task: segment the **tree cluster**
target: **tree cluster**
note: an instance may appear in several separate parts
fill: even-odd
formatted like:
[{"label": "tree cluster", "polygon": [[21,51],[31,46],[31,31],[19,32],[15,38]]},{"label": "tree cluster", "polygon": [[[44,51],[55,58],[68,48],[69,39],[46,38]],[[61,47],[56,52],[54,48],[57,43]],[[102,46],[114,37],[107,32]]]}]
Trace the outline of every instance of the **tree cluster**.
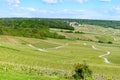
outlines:
[{"label": "tree cluster", "polygon": [[57,28],[66,29],[70,29],[70,30],[74,29],[74,28],[62,22],[50,19],[45,19],[29,18],[1,18],[0,21],[0,33],[1,35],[5,35],[20,36],[26,37],[39,38],[43,38],[43,39],[47,37],[54,38],[58,38],[63,39],[66,37],[64,36],[56,34],[58,33],[54,33],[50,32],[50,29],[48,28]]}]

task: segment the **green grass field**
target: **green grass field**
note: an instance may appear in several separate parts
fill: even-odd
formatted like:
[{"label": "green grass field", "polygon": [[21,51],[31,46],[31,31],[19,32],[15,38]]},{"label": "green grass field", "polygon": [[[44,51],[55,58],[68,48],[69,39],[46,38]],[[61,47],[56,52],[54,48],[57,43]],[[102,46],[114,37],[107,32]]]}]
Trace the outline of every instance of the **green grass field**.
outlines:
[{"label": "green grass field", "polygon": [[[0,70],[1,68],[0,75],[1,73],[0,78],[3,80],[14,80],[12,79],[21,80],[62,80],[58,78],[44,77],[46,75],[56,76],[57,75],[59,77],[63,76],[63,74],[68,73],[68,74],[72,72],[73,70],[73,65],[76,63],[83,63],[83,61],[86,61],[90,68],[93,72],[94,75],[103,75],[107,77],[112,77],[119,78],[120,80],[120,49],[119,36],[115,34],[115,35],[111,33],[117,30],[111,30],[111,32],[107,31],[107,29],[105,29],[99,28],[101,29],[94,29],[98,31],[90,33],[90,31],[86,30],[85,31],[86,34],[77,34],[77,36],[81,35],[85,36],[90,39],[94,39],[91,41],[84,40],[62,39],[64,40],[56,39],[50,39],[44,40],[40,39],[28,38],[21,37],[9,36],[1,35],[0,38]],[[107,53],[107,51],[110,51],[111,54],[104,57],[107,58],[109,60],[110,64],[105,63],[103,58],[100,58],[99,56]],[[100,40],[98,39],[105,40],[109,40],[113,42],[113,44],[103,43],[99,43],[95,40]],[[61,33],[65,35],[67,34],[72,37],[76,33]],[[104,36],[101,32],[101,35],[99,31],[103,31],[101,30],[105,30],[106,34],[105,38]],[[115,41],[110,37],[115,37],[119,40]],[[9,79],[8,79],[4,77],[8,75]],[[103,39],[109,37],[111,39]],[[94,36],[99,36],[99,38],[97,37]],[[87,28],[88,29],[91,27]],[[28,46],[31,45],[33,46]],[[93,47],[94,45],[94,49]],[[9,74],[10,72],[10,76]],[[41,76],[42,74],[42,78]]]},{"label": "green grass field", "polygon": [[54,77],[46,76],[40,76],[27,74],[23,74],[15,72],[14,73],[9,71],[10,72],[7,72],[0,70],[0,80],[67,80],[65,79],[64,79],[60,78],[62,79],[52,76]]}]

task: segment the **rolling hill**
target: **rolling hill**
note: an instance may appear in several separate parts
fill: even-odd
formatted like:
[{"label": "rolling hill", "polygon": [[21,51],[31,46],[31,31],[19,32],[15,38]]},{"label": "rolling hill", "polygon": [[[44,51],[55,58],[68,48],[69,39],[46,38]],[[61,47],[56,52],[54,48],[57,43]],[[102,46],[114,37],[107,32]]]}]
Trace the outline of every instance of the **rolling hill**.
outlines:
[{"label": "rolling hill", "polygon": [[[29,37],[29,38],[21,36],[21,37],[16,36],[0,35],[0,73],[3,75],[0,75],[2,80],[6,80],[4,76],[8,76],[10,78],[9,80],[15,79],[22,80],[27,79],[32,80],[36,79],[37,80],[43,79],[41,80],[64,80],[68,79],[68,77],[72,75],[73,69],[73,65],[76,63],[82,63],[85,61],[93,72],[93,77],[97,80],[101,79],[102,80],[108,79],[109,78],[120,79],[120,33],[120,29],[106,28],[100,26],[92,25],[84,25],[80,27],[74,27],[74,30],[70,30],[54,28],[50,28],[50,32],[53,33],[57,33],[58,35],[62,35],[66,37],[66,39],[57,39],[51,38],[43,39],[33,38]],[[14,77],[18,75],[18,78]]]}]

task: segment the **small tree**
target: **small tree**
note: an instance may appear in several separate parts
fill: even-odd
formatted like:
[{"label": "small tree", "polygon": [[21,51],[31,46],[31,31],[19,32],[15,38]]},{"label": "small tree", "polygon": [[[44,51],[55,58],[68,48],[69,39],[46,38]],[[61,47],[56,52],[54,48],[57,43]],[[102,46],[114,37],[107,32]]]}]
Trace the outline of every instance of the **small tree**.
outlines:
[{"label": "small tree", "polygon": [[109,44],[112,44],[112,42],[110,41],[106,42]]},{"label": "small tree", "polygon": [[98,42],[101,43],[105,43],[103,41],[99,40]]},{"label": "small tree", "polygon": [[92,78],[92,71],[87,67],[89,66],[85,64],[87,63],[81,64],[78,63],[74,65],[74,71],[73,78],[76,80],[86,80],[86,78],[90,78],[88,77]]}]

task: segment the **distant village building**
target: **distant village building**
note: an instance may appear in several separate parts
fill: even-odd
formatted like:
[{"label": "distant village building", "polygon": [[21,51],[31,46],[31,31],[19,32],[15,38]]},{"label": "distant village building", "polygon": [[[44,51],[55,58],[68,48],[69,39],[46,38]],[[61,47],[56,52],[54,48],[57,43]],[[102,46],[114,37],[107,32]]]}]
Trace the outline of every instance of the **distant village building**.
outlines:
[{"label": "distant village building", "polygon": [[76,22],[64,21],[66,23],[71,26],[75,27],[82,26],[82,25],[77,22]]},{"label": "distant village building", "polygon": [[69,25],[72,26],[81,26],[79,23],[75,22],[69,22]]}]

